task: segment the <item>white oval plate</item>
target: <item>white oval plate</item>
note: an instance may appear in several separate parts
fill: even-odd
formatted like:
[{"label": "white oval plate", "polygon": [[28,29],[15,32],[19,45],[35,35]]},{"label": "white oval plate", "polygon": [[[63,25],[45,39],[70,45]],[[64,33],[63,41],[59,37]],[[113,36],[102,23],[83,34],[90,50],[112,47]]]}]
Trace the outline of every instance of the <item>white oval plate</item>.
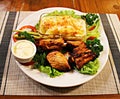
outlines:
[{"label": "white oval plate", "polygon": [[[101,35],[100,39],[103,46],[104,46],[104,50],[101,53],[99,57],[100,65],[98,72],[94,75],[89,75],[81,74],[74,70],[73,72],[69,72],[65,73],[64,74],[60,76],[55,78],[51,78],[45,74],[35,69],[31,69],[22,65],[17,62],[17,64],[22,71],[28,76],[34,80],[38,82],[49,86],[60,87],[70,87],[79,85],[84,83],[92,79],[98,75],[102,70],[104,67],[106,63],[108,58],[109,48],[108,41],[106,36],[104,32],[102,24],[101,23],[100,29]],[[18,29],[25,25],[30,25],[35,26],[35,25],[39,20],[41,14],[46,13],[53,12],[55,10],[74,10],[76,14],[81,15],[86,14],[79,11],[72,9],[68,8],[54,7],[52,8],[48,8],[40,10],[32,14],[27,17],[18,25],[17,29]],[[13,41],[12,42],[13,44]]]}]

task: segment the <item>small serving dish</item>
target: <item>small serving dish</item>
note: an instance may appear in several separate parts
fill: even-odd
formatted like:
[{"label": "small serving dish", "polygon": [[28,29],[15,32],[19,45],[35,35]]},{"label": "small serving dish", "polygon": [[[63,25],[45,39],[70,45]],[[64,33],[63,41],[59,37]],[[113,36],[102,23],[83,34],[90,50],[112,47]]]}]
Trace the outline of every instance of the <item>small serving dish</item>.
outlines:
[{"label": "small serving dish", "polygon": [[30,62],[33,58],[36,52],[36,46],[34,45],[35,44],[30,41],[26,40],[20,40],[16,42],[12,45],[11,51],[12,49],[12,53],[17,61],[21,63],[25,63]]}]

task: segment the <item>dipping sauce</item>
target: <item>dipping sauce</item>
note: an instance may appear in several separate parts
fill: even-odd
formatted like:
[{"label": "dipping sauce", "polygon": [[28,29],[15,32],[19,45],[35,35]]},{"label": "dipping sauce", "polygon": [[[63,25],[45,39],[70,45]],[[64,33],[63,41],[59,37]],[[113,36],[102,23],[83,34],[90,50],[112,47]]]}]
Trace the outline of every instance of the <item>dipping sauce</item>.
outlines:
[{"label": "dipping sauce", "polygon": [[12,52],[16,59],[17,60],[22,63],[28,62],[31,61],[34,56],[36,52],[36,46],[34,45],[35,44],[30,41],[26,40],[20,40],[16,42],[15,42],[12,47]]}]

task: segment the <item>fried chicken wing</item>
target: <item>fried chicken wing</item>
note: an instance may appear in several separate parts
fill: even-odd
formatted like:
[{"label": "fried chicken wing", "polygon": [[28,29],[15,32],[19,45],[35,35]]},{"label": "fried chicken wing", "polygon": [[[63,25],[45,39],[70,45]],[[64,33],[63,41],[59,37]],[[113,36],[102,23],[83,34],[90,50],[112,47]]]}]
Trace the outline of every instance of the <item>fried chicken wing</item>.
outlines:
[{"label": "fried chicken wing", "polygon": [[50,52],[47,56],[47,59],[51,66],[56,69],[60,71],[64,71],[65,72],[70,70],[71,68],[66,57],[61,53],[58,51],[52,51],[54,52]]}]

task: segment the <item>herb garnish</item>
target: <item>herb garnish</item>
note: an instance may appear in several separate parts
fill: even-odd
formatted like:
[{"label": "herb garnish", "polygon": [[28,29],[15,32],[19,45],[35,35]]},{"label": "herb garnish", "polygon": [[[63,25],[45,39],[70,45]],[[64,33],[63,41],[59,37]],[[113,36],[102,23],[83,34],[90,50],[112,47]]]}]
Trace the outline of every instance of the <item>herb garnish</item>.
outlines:
[{"label": "herb garnish", "polygon": [[103,51],[103,46],[101,44],[99,39],[95,38],[94,40],[87,40],[86,43],[87,47],[92,50],[92,53],[93,51],[96,55],[97,58],[99,56],[101,51]]},{"label": "herb garnish", "polygon": [[99,18],[97,14],[87,13],[89,14],[83,15],[80,17],[83,19],[85,19],[87,24],[91,26],[92,25],[99,20]]}]

